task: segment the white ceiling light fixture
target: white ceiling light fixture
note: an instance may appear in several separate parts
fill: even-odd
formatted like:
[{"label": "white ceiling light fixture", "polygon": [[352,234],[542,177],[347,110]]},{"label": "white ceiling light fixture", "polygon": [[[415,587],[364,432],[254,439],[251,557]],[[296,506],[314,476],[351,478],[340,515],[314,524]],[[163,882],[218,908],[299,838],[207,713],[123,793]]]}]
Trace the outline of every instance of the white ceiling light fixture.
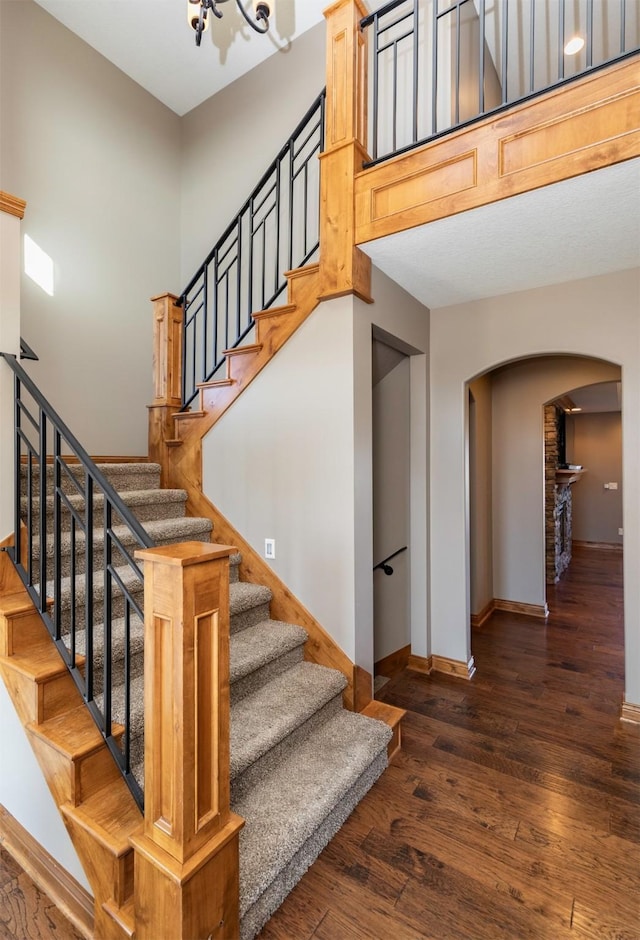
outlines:
[{"label": "white ceiling light fixture", "polygon": [[[200,47],[202,35],[208,28],[209,22],[207,17],[209,9],[217,19],[223,18],[223,11],[218,7],[229,0],[187,0],[187,9],[188,21],[196,34],[196,45]],[[253,30],[263,34],[269,30],[269,18],[274,0],[253,0],[253,19],[246,11],[241,0],[236,0],[236,4],[244,19]]]},{"label": "white ceiling light fixture", "polygon": [[573,36],[566,44],[564,48],[564,54],[570,56],[575,55],[583,49],[585,42],[583,38],[579,36]]}]

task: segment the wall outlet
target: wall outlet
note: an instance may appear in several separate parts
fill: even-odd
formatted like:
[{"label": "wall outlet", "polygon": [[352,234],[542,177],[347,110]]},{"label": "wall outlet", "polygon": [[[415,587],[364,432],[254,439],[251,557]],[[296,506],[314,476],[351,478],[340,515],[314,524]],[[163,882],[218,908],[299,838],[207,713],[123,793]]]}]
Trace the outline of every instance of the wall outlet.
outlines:
[{"label": "wall outlet", "polygon": [[270,559],[275,559],[275,539],[265,539],[265,558]]},{"label": "wall outlet", "polygon": [[623,527],[619,527],[618,530],[618,535],[621,536],[623,535]]},{"label": "wall outlet", "polygon": [[618,483],[616,482],[609,482],[608,487],[611,490],[617,490],[618,488]]}]

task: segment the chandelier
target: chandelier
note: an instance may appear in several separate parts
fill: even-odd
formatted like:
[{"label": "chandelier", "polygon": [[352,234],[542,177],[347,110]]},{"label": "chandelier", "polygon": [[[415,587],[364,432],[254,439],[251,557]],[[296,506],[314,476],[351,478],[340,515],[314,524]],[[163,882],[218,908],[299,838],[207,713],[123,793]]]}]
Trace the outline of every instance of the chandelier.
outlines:
[{"label": "chandelier", "polygon": [[[209,9],[216,18],[222,18],[223,12],[219,7],[228,0],[187,0],[188,14],[189,23],[196,33],[196,45],[200,46],[203,32],[209,27],[208,15]],[[243,17],[252,29],[259,33],[266,33],[269,28],[269,17],[273,0],[253,0],[253,19],[246,11],[241,0],[236,0],[236,4]]]}]

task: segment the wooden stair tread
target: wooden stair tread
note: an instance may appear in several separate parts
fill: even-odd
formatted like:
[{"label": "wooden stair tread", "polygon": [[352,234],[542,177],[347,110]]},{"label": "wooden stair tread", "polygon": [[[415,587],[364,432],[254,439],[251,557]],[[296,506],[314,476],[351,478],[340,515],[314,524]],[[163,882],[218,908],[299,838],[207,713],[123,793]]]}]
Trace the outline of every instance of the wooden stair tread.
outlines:
[{"label": "wooden stair tread", "polygon": [[200,418],[204,416],[206,412],[200,411],[187,411],[183,412],[178,412],[173,415],[173,418],[177,420],[182,420]]},{"label": "wooden stair tread", "polygon": [[131,835],[142,824],[142,815],[123,779],[119,776],[104,787],[98,790],[77,806],[68,803],[61,806],[62,813],[88,832],[104,847],[118,858],[132,851],[129,839]]},{"label": "wooden stair tread", "polygon": [[[51,639],[45,636],[42,641],[34,645],[26,652],[17,652],[10,656],[2,658],[3,665],[14,670],[38,683],[45,682],[53,678],[67,673],[67,668]],[[84,657],[77,656],[79,666],[84,662]]]},{"label": "wooden stair tread", "polygon": [[231,378],[222,379],[204,382],[196,383],[196,387],[200,389],[214,388],[221,387],[226,387],[235,384],[235,380]]},{"label": "wooden stair tread", "polygon": [[402,720],[406,714],[406,710],[391,705],[374,699],[369,702],[362,710],[361,713],[369,717],[382,721],[392,728],[396,727]]},{"label": "wooden stair tread", "polygon": [[260,352],[263,348],[263,344],[249,344],[240,346],[222,351],[223,355],[227,357]]},{"label": "wooden stair tread", "polygon": [[[104,745],[103,737],[86,707],[83,704],[38,724],[32,722],[27,727],[30,733],[44,739],[57,750],[72,759],[84,756],[100,748]],[[120,725],[113,725],[113,732],[116,737],[122,734],[125,729]]]},{"label": "wooden stair tread", "polygon": [[261,311],[258,311],[252,314],[252,319],[257,321],[258,320],[267,319],[271,317],[283,316],[295,312],[297,308],[295,304],[288,304],[275,307],[271,307]]}]

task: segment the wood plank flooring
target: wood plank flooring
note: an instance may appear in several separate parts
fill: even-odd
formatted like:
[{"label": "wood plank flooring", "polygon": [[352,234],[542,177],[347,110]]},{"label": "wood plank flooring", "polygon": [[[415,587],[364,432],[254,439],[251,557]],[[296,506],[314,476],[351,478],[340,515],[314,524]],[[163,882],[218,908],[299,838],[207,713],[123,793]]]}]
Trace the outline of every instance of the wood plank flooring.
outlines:
[{"label": "wood plank flooring", "polygon": [[[640,727],[618,720],[623,691],[622,556],[611,552],[580,548],[564,580],[549,592],[550,617],[547,624],[521,616],[497,612],[472,638],[477,673],[471,683],[442,676],[427,677],[405,670],[385,685],[377,697],[408,710],[401,753],[260,934],[260,940],[563,940],[640,940]],[[0,937],[15,940],[77,940],[73,929],[4,852],[0,852]]]},{"label": "wood plank flooring", "polygon": [[405,669],[384,686],[377,697],[407,710],[401,753],[260,934],[260,940],[499,940],[615,940],[640,940],[640,727],[618,720],[623,693],[622,556],[614,552],[577,548],[571,567],[559,585],[547,591],[551,614],[547,623],[497,611],[471,639],[478,672],[471,682],[436,675],[427,677]]}]

